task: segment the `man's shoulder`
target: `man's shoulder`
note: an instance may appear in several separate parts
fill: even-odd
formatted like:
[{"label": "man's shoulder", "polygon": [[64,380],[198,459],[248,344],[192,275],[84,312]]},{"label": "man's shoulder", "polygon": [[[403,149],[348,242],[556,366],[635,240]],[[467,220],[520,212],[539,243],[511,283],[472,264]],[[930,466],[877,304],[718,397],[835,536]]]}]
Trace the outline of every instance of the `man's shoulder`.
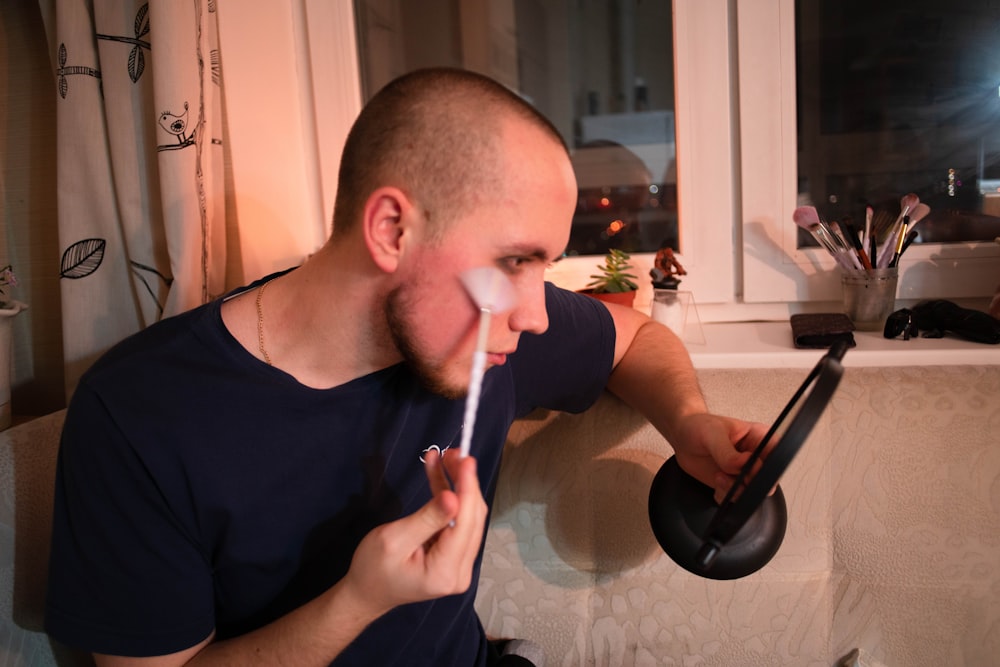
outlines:
[{"label": "man's shoulder", "polygon": [[103,378],[125,375],[135,375],[147,372],[148,367],[169,366],[180,361],[187,356],[197,354],[202,345],[196,343],[205,341],[218,333],[214,328],[213,320],[221,321],[218,317],[218,303],[212,302],[156,322],[124,338],[99,357],[83,376],[82,381],[101,383]]},{"label": "man's shoulder", "polygon": [[549,329],[539,338],[554,340],[565,340],[566,338],[585,339],[593,335],[601,336],[613,329],[613,321],[606,307],[598,300],[584,294],[556,286],[551,283],[546,283],[546,307],[549,320]]}]

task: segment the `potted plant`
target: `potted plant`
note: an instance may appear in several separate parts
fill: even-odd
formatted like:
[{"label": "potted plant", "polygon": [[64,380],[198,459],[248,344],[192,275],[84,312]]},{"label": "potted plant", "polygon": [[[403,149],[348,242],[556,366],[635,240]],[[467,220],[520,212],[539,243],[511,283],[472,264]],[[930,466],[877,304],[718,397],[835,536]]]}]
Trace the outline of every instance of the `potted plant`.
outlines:
[{"label": "potted plant", "polygon": [[630,262],[631,256],[625,251],[618,249],[610,249],[604,258],[604,263],[597,265],[601,272],[590,276],[592,280],[582,292],[600,300],[622,304],[632,307],[639,285],[634,281],[638,277],[630,272],[633,268]]}]

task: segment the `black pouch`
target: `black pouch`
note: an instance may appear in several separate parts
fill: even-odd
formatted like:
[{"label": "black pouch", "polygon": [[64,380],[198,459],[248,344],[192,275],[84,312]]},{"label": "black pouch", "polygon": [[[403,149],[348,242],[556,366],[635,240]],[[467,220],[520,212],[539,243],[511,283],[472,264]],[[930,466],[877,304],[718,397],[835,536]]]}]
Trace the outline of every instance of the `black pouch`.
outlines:
[{"label": "black pouch", "polygon": [[856,343],[853,334],[855,328],[853,323],[847,315],[842,313],[803,313],[790,316],[790,322],[793,334],[794,346],[801,349],[819,349],[828,348],[838,341],[845,341],[849,347],[854,347]]},{"label": "black pouch", "polygon": [[951,301],[943,300],[931,300],[919,303],[911,309],[902,309],[892,314],[887,321],[884,332],[885,338],[894,338],[903,332],[905,340],[919,332],[921,337],[930,338],[942,338],[947,332],[970,341],[988,344],[1000,344],[1000,321],[984,312],[961,307]]}]

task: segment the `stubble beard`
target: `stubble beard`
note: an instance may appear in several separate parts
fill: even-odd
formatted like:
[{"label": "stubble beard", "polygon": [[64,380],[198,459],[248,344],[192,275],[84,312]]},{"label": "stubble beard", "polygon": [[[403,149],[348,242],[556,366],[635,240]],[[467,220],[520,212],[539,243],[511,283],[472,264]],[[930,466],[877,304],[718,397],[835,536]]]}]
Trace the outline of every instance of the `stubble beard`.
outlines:
[{"label": "stubble beard", "polygon": [[446,372],[441,363],[432,362],[420,353],[417,342],[412,334],[413,328],[409,325],[410,317],[415,310],[402,287],[396,287],[386,298],[384,310],[387,326],[394,344],[403,358],[404,362],[427,390],[451,400],[457,400],[466,397],[469,388],[464,385],[457,385],[448,381]]}]

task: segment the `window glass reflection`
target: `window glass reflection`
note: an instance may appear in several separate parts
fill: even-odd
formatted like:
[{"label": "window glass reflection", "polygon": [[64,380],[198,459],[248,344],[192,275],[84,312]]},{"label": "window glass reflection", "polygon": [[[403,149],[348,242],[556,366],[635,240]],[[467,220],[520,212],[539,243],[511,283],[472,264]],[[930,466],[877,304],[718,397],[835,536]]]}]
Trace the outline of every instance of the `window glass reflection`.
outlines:
[{"label": "window glass reflection", "polygon": [[[932,208],[930,214],[918,225],[916,242],[944,243],[994,240],[1000,233],[1000,3],[993,0],[946,2],[915,0],[796,0],[796,44],[799,204],[813,204],[827,220],[864,220],[866,206],[873,206],[876,228],[890,223],[900,211],[900,199],[911,191]],[[802,231],[799,245],[816,244]]]},{"label": "window glass reflection", "polygon": [[394,77],[424,66],[455,66],[485,73],[519,92],[555,124],[572,152],[580,193],[567,250],[568,255],[604,254],[611,247],[634,252],[654,252],[666,244],[683,253],[678,227],[675,160],[672,7],[670,0],[433,0],[355,0],[361,73],[366,100]]}]

